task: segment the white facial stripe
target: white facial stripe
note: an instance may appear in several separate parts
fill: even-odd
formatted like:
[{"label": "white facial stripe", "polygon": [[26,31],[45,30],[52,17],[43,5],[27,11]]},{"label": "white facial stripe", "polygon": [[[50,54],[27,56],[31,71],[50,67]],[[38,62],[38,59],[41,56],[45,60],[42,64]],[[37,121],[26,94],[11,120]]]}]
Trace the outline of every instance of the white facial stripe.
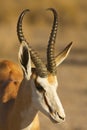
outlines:
[{"label": "white facial stripe", "polygon": [[[54,119],[58,122],[62,122],[63,120],[61,119],[65,118],[65,115],[64,110],[61,103],[56,91],[56,89],[58,85],[56,75],[55,78],[53,76],[54,82],[52,80],[51,84],[48,80],[48,78],[43,78],[39,77],[38,76],[37,81],[45,90],[46,91],[44,97],[44,102],[42,103],[41,101],[42,106],[47,110],[45,111],[49,110],[47,111],[51,113],[48,113],[52,115],[50,116],[55,118]],[[43,94],[41,94],[42,96],[43,98]]]},{"label": "white facial stripe", "polygon": [[56,76],[54,76],[55,81],[51,83],[48,82],[47,78],[43,78],[39,77],[37,78],[37,82],[43,87],[46,89],[50,89],[48,88],[51,87],[57,88],[58,84]]}]

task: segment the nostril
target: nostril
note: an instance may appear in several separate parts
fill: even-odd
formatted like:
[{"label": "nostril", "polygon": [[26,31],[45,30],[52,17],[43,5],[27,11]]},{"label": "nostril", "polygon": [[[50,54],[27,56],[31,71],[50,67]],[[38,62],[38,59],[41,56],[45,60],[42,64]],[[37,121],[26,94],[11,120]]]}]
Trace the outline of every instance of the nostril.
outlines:
[{"label": "nostril", "polygon": [[64,120],[66,118],[59,116],[61,115],[58,115],[60,119]]}]

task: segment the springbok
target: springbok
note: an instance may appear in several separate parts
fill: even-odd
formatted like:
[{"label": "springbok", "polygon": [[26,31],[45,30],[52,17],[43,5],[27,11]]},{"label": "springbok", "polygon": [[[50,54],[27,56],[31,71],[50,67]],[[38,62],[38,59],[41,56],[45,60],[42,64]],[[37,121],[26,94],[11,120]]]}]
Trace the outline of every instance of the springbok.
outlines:
[{"label": "springbok", "polygon": [[[67,56],[71,48],[72,44],[71,42],[59,55],[55,56],[54,49],[57,30],[58,22],[57,12],[52,8],[47,9],[53,12],[54,18],[52,29],[49,40],[47,50],[47,64],[44,64],[42,60],[40,58],[37,52],[30,47],[23,34],[22,27],[22,21],[25,14],[25,13],[29,11],[30,10],[24,10],[20,15],[17,25],[17,32],[20,43],[21,43],[19,51],[19,55],[20,66],[11,61],[5,60],[1,60],[0,63],[0,130],[40,130],[38,116],[38,111],[40,111],[50,118],[54,123],[60,123],[64,121],[65,119],[65,113],[59,98],[57,94],[58,81],[57,80],[57,71],[56,69],[59,64],[62,63]],[[34,67],[32,67],[32,63],[33,61]]]}]

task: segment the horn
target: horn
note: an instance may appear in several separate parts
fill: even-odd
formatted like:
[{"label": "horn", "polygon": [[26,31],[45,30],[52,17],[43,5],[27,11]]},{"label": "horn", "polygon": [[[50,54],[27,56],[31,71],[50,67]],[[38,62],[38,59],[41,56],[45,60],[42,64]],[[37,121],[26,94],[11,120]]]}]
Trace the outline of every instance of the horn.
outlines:
[{"label": "horn", "polygon": [[39,57],[38,53],[36,51],[32,50],[31,49],[31,53],[29,54],[31,54],[31,58],[33,62],[36,67],[37,74],[41,77],[44,77],[42,78],[47,77],[48,72],[46,66],[45,65]]},{"label": "horn", "polygon": [[24,42],[26,42],[28,44],[31,57],[32,61],[34,64],[36,68],[37,74],[41,77],[46,77],[47,75],[47,69],[45,65],[39,57],[38,53],[32,49],[29,45],[29,44],[25,38],[23,34],[22,25],[23,18],[26,12],[29,12],[29,10],[27,9],[25,10],[20,14],[17,25],[17,32],[18,38],[21,43]]},{"label": "horn", "polygon": [[21,44],[24,40],[27,44],[28,43],[25,38],[22,30],[22,22],[25,14],[31,10],[27,9],[25,10],[20,14],[17,24],[17,35],[20,42]]},{"label": "horn", "polygon": [[56,68],[55,55],[55,51],[54,53],[55,49],[55,41],[57,32],[58,22],[58,18],[56,10],[52,8],[48,8],[47,10],[49,10],[53,12],[54,18],[54,19],[51,32],[48,43],[47,52],[47,67],[48,71],[54,75],[56,74]]}]

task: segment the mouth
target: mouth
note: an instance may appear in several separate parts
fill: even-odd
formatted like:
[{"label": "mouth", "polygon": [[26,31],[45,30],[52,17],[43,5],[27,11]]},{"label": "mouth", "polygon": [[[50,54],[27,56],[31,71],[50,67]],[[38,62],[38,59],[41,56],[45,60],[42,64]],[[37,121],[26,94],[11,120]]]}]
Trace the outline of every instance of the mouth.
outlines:
[{"label": "mouth", "polygon": [[60,116],[55,114],[55,113],[51,114],[50,113],[50,118],[53,123],[60,123],[64,122],[65,119]]},{"label": "mouth", "polygon": [[49,104],[47,100],[45,94],[44,96],[44,100],[46,104],[46,105],[48,108],[50,114],[49,117],[53,123],[59,123],[64,122],[65,119],[58,114],[58,112],[54,112],[52,109],[52,108]]},{"label": "mouth", "polygon": [[59,123],[60,123],[60,122],[56,120],[50,115],[51,116],[49,116],[51,121],[56,124]]}]

